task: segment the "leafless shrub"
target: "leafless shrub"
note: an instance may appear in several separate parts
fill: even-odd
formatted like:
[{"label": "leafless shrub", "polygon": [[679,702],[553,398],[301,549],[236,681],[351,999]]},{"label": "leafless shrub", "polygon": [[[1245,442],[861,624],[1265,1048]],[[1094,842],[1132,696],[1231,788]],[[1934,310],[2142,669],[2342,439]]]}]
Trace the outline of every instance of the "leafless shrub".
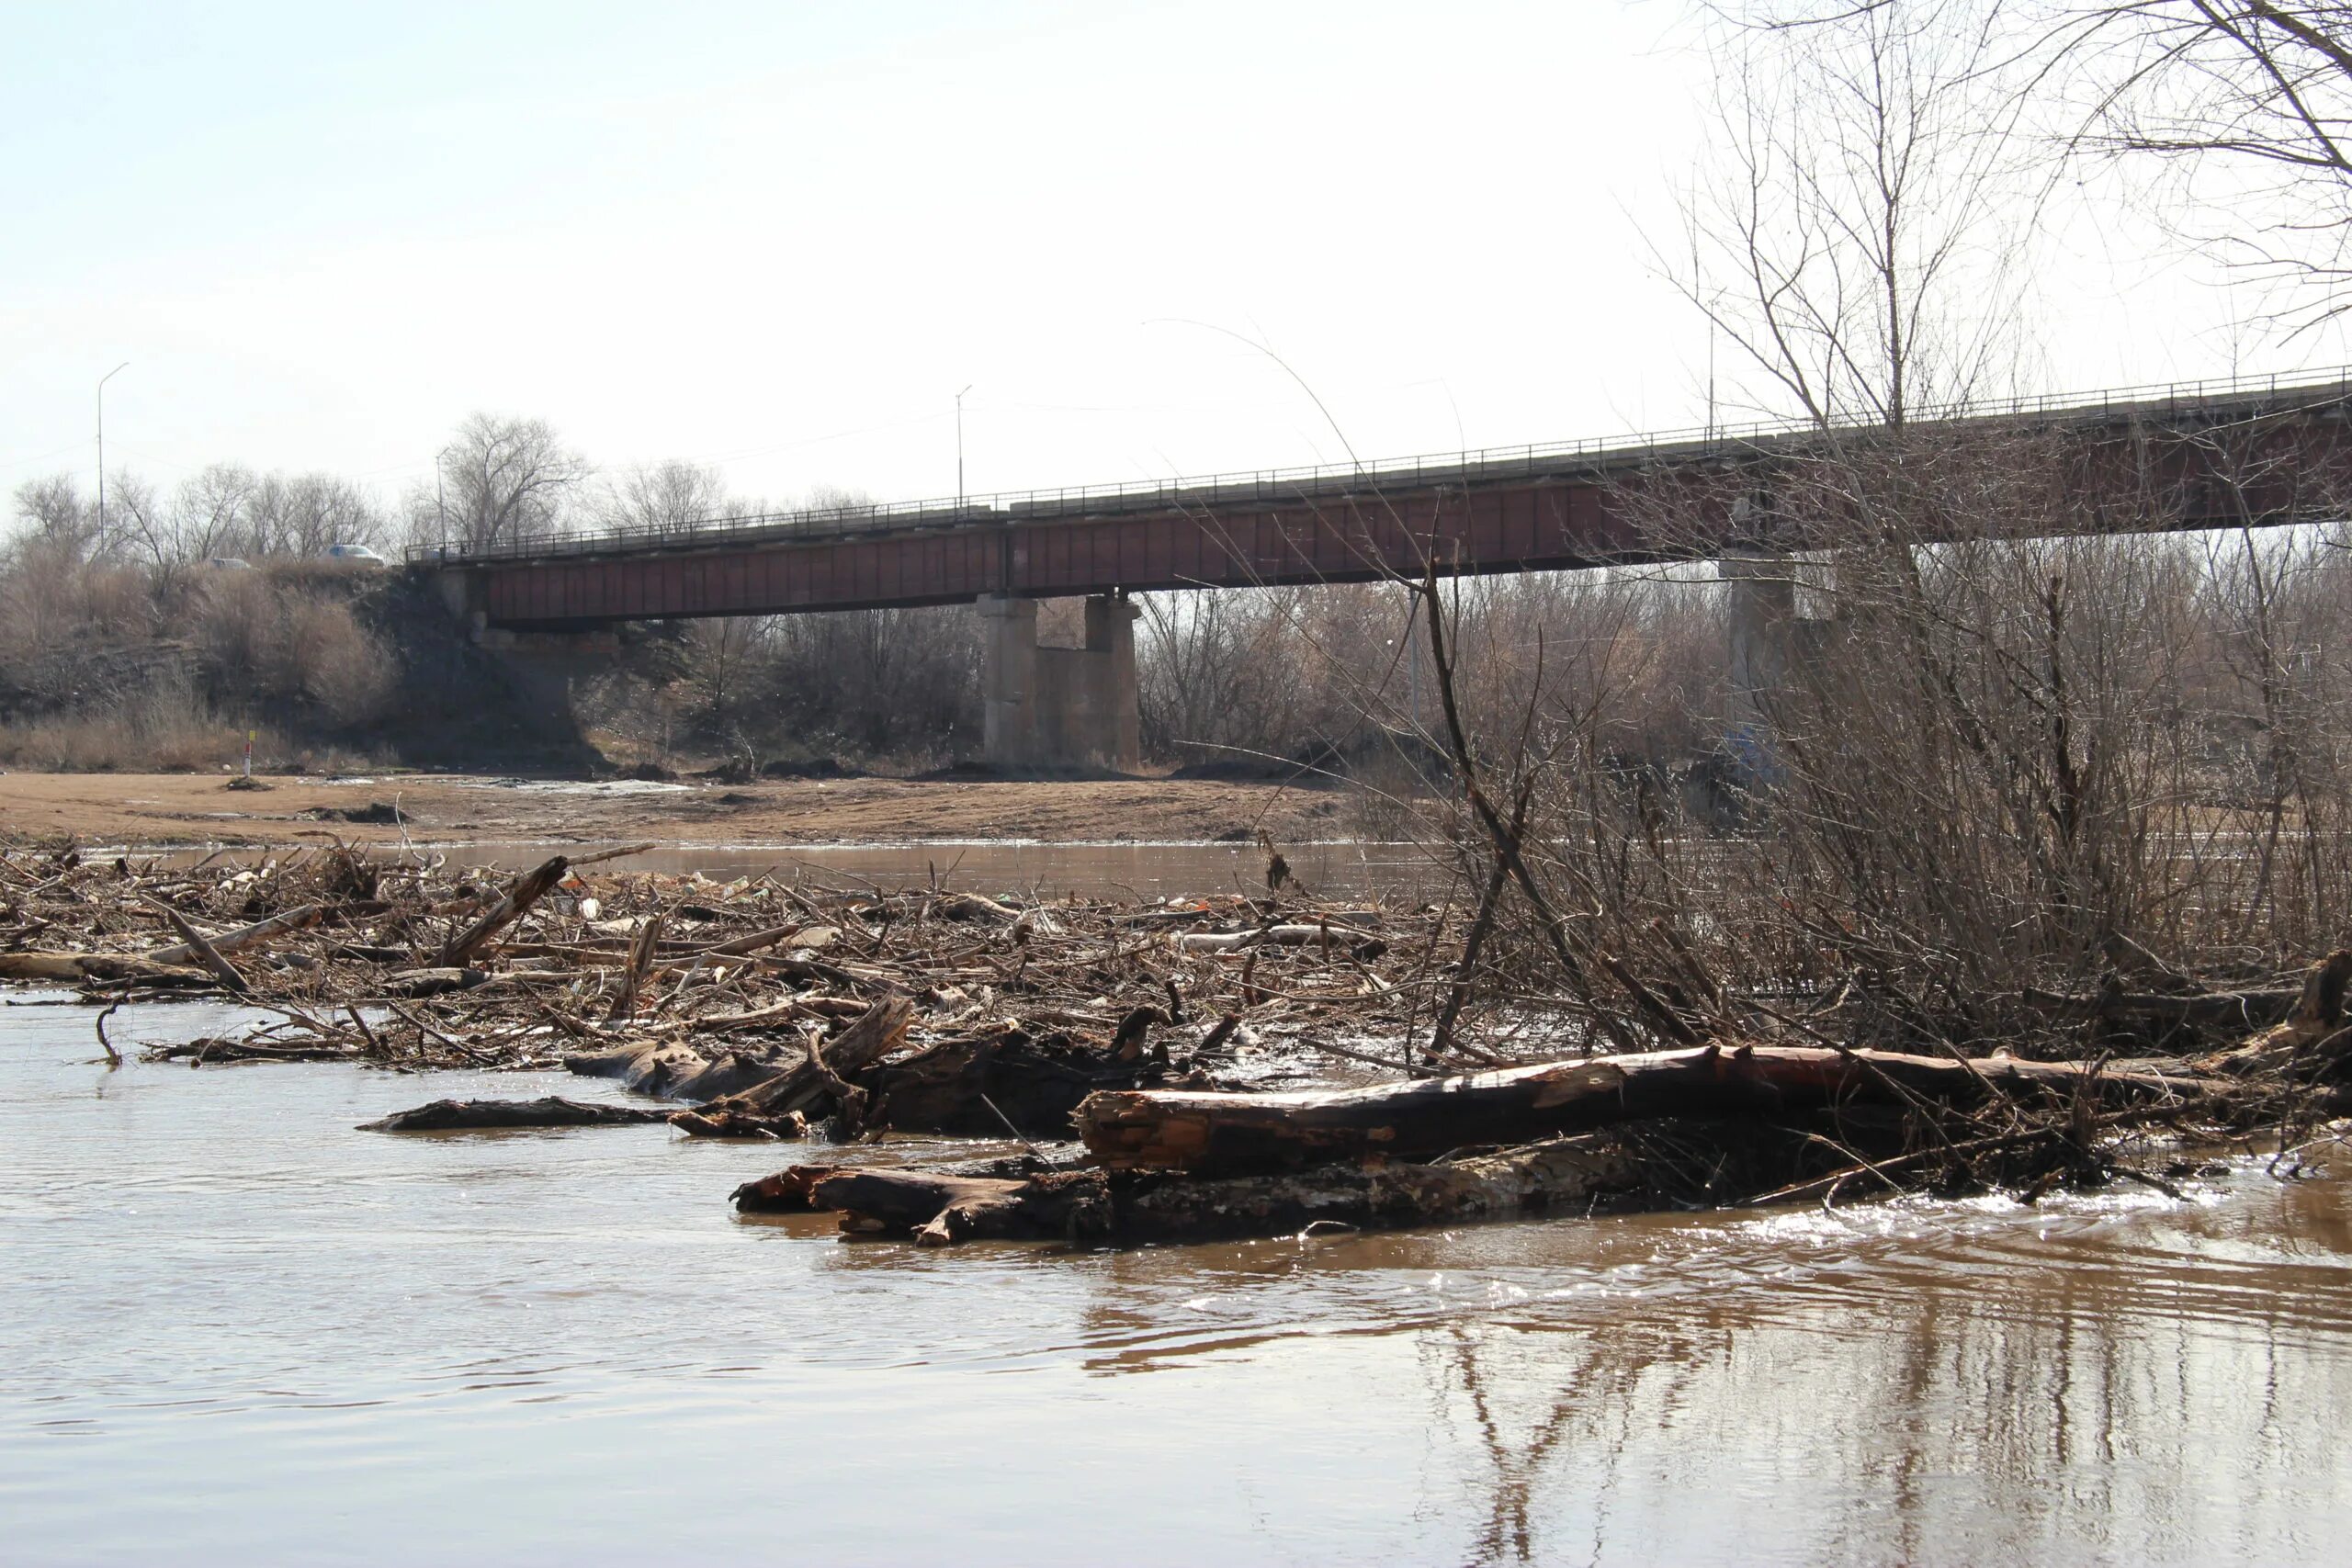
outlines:
[{"label": "leafless shrub", "polygon": [[[1471,805],[1450,820],[1465,890],[1496,881],[1508,837],[1530,886],[1526,897],[1500,897],[1476,971],[1488,998],[1533,989],[1566,993],[1596,1030],[1636,1037],[1657,1026],[1629,975],[1664,981],[1677,1007],[1726,984],[1804,1011],[1834,1007],[1837,1038],[2029,1049],[2052,1036],[2033,993],[2095,989],[2109,970],[2154,953],[2177,970],[2233,964],[2267,976],[2338,944],[2352,879],[2352,706],[2342,694],[2352,614],[2340,557],[2309,533],[2098,536],[2062,444],[2020,431],[1970,443],[1886,433],[1773,470],[1770,523],[1815,552],[1762,556],[1712,595],[1719,637],[1742,621],[1753,679],[1706,702],[1653,682],[1639,640],[1588,608],[1589,644],[1530,670],[1476,668],[1472,611],[1440,587],[1446,681],[1462,713],[1522,705],[1517,735],[1463,722],[1459,749],[1493,819]],[[1624,742],[1658,691],[1702,744],[1683,769],[1635,765]],[[1622,497],[1655,530],[1690,525],[1687,490]],[[1758,481],[1750,469],[1697,509],[1720,517]]]},{"label": "leafless shrub", "polygon": [[394,694],[395,671],[389,649],[357,622],[347,602],[300,596],[286,605],[283,627],[275,654],[275,684],[278,694],[308,699],[334,726],[357,728],[379,716]]},{"label": "leafless shrub", "polygon": [[[83,709],[0,725],[0,761],[11,767],[66,772],[163,771],[209,771],[228,765],[242,755],[247,731],[221,716],[187,680],[167,674]],[[280,748],[275,735],[266,738],[271,750]]]},{"label": "leafless shrub", "polygon": [[208,670],[233,688],[257,690],[272,673],[281,629],[282,598],[270,582],[255,572],[215,572],[208,575],[195,594],[190,627],[193,647]]}]

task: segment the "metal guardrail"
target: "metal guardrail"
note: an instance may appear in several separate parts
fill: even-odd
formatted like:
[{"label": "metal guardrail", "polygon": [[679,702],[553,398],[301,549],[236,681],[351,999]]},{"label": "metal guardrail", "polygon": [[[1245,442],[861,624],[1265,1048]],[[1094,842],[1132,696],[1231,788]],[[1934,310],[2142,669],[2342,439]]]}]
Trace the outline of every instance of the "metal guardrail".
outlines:
[{"label": "metal guardrail", "polygon": [[[1313,465],[1159,480],[998,492],[964,498],[886,502],[701,519],[676,526],[527,535],[477,547],[410,546],[411,563],[463,564],[560,556],[700,549],[732,544],[814,541],[929,527],[972,527],[1117,509],[1134,511],[1246,501],[1285,502],[1346,494],[1366,483],[1476,481],[1556,471],[1751,451],[1763,443],[1823,434],[1823,427],[1811,420],[1791,419],[1434,454],[1355,464]],[[2244,376],[1939,407],[1915,412],[1906,423],[1912,426],[2067,414],[2114,414],[2223,405],[2253,399],[2322,401],[2352,399],[2352,366],[2324,374]],[[1862,433],[1872,426],[1858,423],[1830,429]]]}]

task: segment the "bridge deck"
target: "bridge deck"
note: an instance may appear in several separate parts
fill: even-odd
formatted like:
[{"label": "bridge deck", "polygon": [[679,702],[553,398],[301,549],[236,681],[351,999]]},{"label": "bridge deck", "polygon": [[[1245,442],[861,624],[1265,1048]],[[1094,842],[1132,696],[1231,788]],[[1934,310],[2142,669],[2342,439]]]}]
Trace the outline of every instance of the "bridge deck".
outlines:
[{"label": "bridge deck", "polygon": [[[1430,550],[1459,570],[1551,570],[1710,555],[1722,539],[1646,537],[1615,502],[1636,476],[1718,474],[1728,465],[1767,465],[1878,431],[1834,431],[1781,423],[1184,479],[708,520],[685,528],[515,538],[476,549],[412,549],[411,560],[480,576],[481,607],[494,625],[580,626],[611,620],[952,603],[998,592],[1035,596],[1262,583],[1361,581],[1419,570]],[[2324,379],[2256,378],[2026,400],[1915,419],[1910,431],[2059,430],[2088,447],[2159,431],[2188,453],[2206,431],[2258,423],[2323,428],[2329,447],[2344,445],[2352,371]],[[2193,503],[2164,526],[2235,520]],[[2171,478],[2194,491],[2196,476],[2184,468]]]}]

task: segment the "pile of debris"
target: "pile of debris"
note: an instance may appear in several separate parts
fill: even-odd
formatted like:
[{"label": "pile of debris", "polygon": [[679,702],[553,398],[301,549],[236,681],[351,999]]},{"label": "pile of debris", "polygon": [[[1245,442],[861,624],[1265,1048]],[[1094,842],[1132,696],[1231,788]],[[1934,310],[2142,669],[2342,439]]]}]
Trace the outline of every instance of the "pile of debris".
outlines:
[{"label": "pile of debris", "polygon": [[[387,1133],[665,1122],[689,1135],[859,1144],[834,1164],[795,1166],[736,1190],[739,1209],[837,1211],[846,1232],[940,1244],[992,1236],[1118,1244],[1465,1221],[1529,1212],[1750,1202],[2132,1179],[2172,1190],[2167,1157],[2232,1137],[2283,1149],[2352,1107],[2352,952],[2335,952],[2291,985],[2202,986],[2173,971],[2164,989],[2013,998],[2050,1028],[2019,1055],[1974,1055],[1928,1035],[1901,1050],[1842,1044],[1835,997],[1810,1010],[1748,998],[1708,975],[1643,976],[1604,957],[1625,998],[1601,1030],[1592,1010],[1522,999],[1517,1060],[1506,1036],[1452,1030],[1478,929],[1436,906],[1404,911],[1320,903],[1301,892],[1269,844],[1268,892],[1152,905],[830,886],[768,874],[725,882],[617,869],[649,844],[551,859],[516,877],[416,852],[373,859],[338,845],[247,864],[0,854],[0,978],[73,987],[94,1002],[209,992],[270,1016],[236,1034],[152,1047],[151,1055],[200,1065],[337,1060],[400,1071],[565,1067],[671,1103],[637,1107],[565,1098],[431,1102],[369,1124]],[[1016,1140],[1020,1158],[948,1169],[882,1166],[881,1137],[901,1132]]]},{"label": "pile of debris", "polygon": [[[737,1189],[733,1201],[745,1213],[837,1211],[843,1232],[941,1246],[984,1238],[1052,1238],[1072,1245],[1189,1241],[1458,1223],[1539,1213],[1837,1200],[1844,1192],[2013,1189],[2030,1200],[2055,1186],[2131,1179],[2181,1196],[2172,1179],[2199,1167],[2189,1151],[2262,1134],[2278,1145],[2352,1109],[2352,1027],[2346,1006],[2352,952],[2338,951],[2311,969],[2278,1022],[2201,1058],[2054,1062],[1744,1042],[1566,1061],[1330,1092],[1243,1094],[1172,1089],[1104,1090],[1077,1107],[1084,1161],[942,1171],[854,1166],[796,1166]],[[2134,1142],[2170,1159],[2161,1174],[2131,1164]],[[2236,1018],[2271,1003],[2240,998]]]},{"label": "pile of debris", "polygon": [[[1369,1054],[1333,1036],[1406,1036],[1422,987],[1385,932],[1397,919],[1380,909],[1234,896],[1146,907],[1073,899],[1010,901],[944,889],[839,888],[772,874],[728,881],[604,869],[651,845],[550,859],[519,877],[449,867],[440,857],[368,858],[338,845],[245,865],[217,858],[185,866],[63,856],[0,855],[0,978],[74,986],[94,1000],[201,993],[232,996],[277,1017],[232,1036],[173,1043],[150,1054],[201,1065],[344,1060],[397,1069],[565,1067],[696,1107],[670,1119],[695,1135],[798,1137],[816,1125],[838,1139],[885,1129],[1066,1141],[1078,1102],[1095,1090],[1169,1085],[1212,1089],[1306,1073],[1301,1056],[1363,1066]],[[395,1124],[536,1125],[609,1122],[599,1108],[539,1102],[505,1113],[492,1101]]]}]

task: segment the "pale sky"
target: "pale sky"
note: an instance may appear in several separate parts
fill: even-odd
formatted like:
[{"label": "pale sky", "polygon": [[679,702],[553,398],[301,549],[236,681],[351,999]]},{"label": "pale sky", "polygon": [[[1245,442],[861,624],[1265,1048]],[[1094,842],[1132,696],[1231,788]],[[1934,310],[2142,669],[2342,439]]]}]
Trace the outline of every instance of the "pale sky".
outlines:
[{"label": "pale sky", "polygon": [[[475,409],[542,417],[608,469],[675,457],[718,466],[738,493],[789,498],[822,483],[901,499],[953,493],[959,387],[971,493],[1335,460],[1346,454],[1315,403],[1275,364],[1227,333],[1270,344],[1308,382],[1364,458],[1690,425],[1706,417],[1708,334],[1650,263],[1677,225],[1668,186],[1692,169],[1705,77],[1677,0],[1313,5],[547,3],[350,6],[0,4],[0,487],[92,466],[94,384],[127,358],[107,392],[107,460],[169,486],[211,460],[343,472],[391,497],[428,478],[451,427]],[[2337,362],[2340,343],[2267,344],[2229,329],[2243,305],[2116,213],[2085,208],[2036,284],[2037,346],[2052,391]]]}]

